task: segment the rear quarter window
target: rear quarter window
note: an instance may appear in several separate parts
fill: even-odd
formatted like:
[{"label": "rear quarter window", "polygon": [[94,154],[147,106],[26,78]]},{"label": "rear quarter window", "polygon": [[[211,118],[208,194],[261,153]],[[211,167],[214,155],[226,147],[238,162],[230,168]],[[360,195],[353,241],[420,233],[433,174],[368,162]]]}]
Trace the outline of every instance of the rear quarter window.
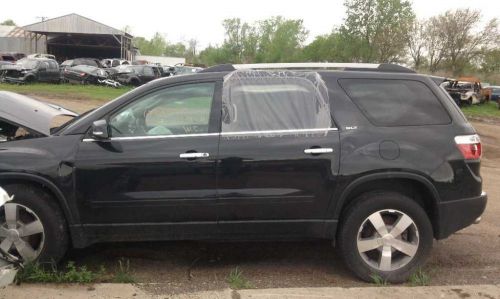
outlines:
[{"label": "rear quarter window", "polygon": [[451,121],[450,117],[436,96],[427,85],[421,82],[412,80],[370,79],[342,79],[338,82],[350,98],[369,120],[376,126],[407,126],[430,125],[440,125],[449,124]]}]

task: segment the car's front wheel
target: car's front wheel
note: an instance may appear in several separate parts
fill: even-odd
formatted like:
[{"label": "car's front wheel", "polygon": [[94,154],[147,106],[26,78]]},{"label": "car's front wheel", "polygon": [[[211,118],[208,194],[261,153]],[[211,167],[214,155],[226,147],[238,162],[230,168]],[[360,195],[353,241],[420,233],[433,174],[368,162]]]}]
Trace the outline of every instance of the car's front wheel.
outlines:
[{"label": "car's front wheel", "polygon": [[14,197],[13,201],[9,201],[0,208],[0,246],[4,251],[14,255],[22,259],[24,263],[36,261],[43,263],[59,261],[65,253],[68,245],[68,236],[67,227],[60,209],[50,196],[40,188],[18,184],[2,186],[8,194]]},{"label": "car's front wheel", "polygon": [[366,281],[373,281],[376,276],[388,282],[397,283],[406,281],[413,272],[423,265],[430,252],[433,240],[433,231],[429,218],[421,206],[412,199],[402,194],[391,192],[378,192],[363,195],[359,198],[345,211],[338,236],[338,245],[341,253],[347,265],[357,276]]}]

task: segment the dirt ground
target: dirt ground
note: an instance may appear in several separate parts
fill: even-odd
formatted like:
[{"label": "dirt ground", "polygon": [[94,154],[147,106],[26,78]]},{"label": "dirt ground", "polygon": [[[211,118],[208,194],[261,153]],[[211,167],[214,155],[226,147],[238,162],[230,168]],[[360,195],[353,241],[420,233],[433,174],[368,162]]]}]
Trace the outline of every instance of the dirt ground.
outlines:
[{"label": "dirt ground", "polygon": [[[75,260],[78,264],[96,265],[105,265],[107,269],[116,268],[118,259],[122,258],[130,260],[130,269],[137,282],[162,282],[162,286],[149,286],[149,291],[162,294],[222,289],[228,286],[226,280],[229,273],[237,267],[254,288],[361,286],[370,285],[361,282],[349,273],[329,242],[251,243],[168,242],[155,243],[123,243],[101,244],[82,250],[74,250],[69,253],[68,260]],[[491,120],[483,121],[474,120],[473,124],[481,136],[484,148],[482,171],[484,182],[484,189],[489,195],[489,202],[481,223],[467,228],[442,241],[435,242],[431,257],[424,270],[431,275],[431,285],[485,284],[500,284],[500,121]],[[90,102],[77,100],[53,100],[52,102],[82,113],[100,103],[95,101]]]}]

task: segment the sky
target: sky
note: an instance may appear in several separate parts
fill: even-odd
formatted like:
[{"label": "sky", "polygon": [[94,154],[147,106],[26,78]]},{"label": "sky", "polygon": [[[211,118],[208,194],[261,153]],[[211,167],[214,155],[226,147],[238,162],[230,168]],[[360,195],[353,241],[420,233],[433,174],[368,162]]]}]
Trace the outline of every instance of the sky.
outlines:
[{"label": "sky", "polygon": [[[295,19],[303,19],[305,27],[309,30],[308,42],[312,41],[315,36],[329,33],[335,26],[339,26],[345,17],[344,0],[253,0],[249,1],[233,0],[187,0],[177,1],[159,0],[123,1],[89,0],[82,1],[54,0],[22,0],[22,7],[0,10],[0,22],[6,19],[12,19],[19,25],[23,26],[40,21],[40,17],[51,18],[71,13],[76,13],[121,30],[126,26],[130,26],[132,35],[137,36],[152,37],[155,32],[159,32],[165,36],[169,42],[184,42],[194,38],[198,40],[200,49],[212,44],[219,44],[223,42],[224,36],[222,21],[227,18],[238,17],[250,23],[262,19],[278,15]],[[413,7],[418,18],[427,18],[444,12],[450,9],[463,8],[479,9],[485,19],[500,18],[500,0],[412,0]]]}]

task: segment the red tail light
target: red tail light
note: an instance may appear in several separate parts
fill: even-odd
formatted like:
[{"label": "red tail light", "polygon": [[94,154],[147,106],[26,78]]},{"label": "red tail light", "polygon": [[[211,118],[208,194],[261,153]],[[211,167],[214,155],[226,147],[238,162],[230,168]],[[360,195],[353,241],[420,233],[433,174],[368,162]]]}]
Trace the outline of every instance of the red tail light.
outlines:
[{"label": "red tail light", "polygon": [[455,142],[457,146],[466,160],[476,160],[481,158],[482,152],[482,148],[480,138],[476,133],[475,135],[471,135],[455,136]]}]

